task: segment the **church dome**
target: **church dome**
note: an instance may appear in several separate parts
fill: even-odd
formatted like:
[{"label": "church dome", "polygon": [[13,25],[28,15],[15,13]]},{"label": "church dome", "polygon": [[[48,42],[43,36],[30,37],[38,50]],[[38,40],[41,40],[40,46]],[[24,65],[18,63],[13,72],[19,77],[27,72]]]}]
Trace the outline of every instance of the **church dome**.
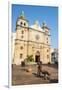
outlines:
[{"label": "church dome", "polygon": [[33,29],[42,31],[42,28],[40,26],[38,21],[36,20],[33,25],[29,26]]}]

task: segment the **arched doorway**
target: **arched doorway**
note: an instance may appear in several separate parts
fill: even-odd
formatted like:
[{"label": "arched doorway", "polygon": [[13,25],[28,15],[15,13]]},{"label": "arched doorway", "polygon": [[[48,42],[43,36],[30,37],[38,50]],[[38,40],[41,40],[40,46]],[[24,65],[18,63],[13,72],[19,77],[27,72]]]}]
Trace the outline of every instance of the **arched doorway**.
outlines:
[{"label": "arched doorway", "polygon": [[40,52],[38,50],[35,55],[35,62],[41,61],[40,60]]}]

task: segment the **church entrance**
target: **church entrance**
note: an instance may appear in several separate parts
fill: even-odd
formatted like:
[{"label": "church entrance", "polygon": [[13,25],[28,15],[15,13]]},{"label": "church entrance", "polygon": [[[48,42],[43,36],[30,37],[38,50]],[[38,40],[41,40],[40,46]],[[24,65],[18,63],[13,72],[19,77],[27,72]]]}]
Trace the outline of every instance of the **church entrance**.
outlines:
[{"label": "church entrance", "polygon": [[35,57],[35,62],[41,61],[40,60],[40,55],[38,56],[37,54]]},{"label": "church entrance", "polygon": [[41,52],[37,51],[35,57],[35,62],[41,61],[40,60],[40,53]]}]

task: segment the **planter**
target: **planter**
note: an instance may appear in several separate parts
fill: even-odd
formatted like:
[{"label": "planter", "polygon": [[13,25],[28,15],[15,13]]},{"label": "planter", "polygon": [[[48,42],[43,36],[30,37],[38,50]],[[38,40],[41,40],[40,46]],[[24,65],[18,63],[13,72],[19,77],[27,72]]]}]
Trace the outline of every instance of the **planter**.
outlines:
[{"label": "planter", "polygon": [[29,68],[25,70],[28,72],[32,72],[32,70],[33,69]]}]

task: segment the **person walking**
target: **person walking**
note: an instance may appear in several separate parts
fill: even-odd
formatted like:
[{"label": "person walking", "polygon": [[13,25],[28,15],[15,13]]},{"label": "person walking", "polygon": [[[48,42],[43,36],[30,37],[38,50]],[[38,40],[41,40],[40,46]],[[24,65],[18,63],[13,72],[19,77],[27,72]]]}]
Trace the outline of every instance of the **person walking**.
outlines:
[{"label": "person walking", "polygon": [[38,65],[37,70],[37,74],[40,78],[41,75],[42,69],[42,61],[38,61],[37,64]]}]

